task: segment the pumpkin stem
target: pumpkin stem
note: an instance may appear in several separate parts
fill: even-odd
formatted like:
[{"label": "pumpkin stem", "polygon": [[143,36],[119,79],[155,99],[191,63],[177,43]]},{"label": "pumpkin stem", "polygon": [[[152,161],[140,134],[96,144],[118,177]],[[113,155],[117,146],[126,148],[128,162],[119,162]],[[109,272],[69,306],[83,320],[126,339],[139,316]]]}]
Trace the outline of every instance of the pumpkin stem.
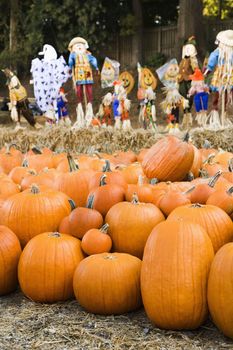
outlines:
[{"label": "pumpkin stem", "polygon": [[152,178],[150,181],[151,186],[152,185],[157,185],[155,184],[159,183],[159,180],[156,178]]},{"label": "pumpkin stem", "polygon": [[210,164],[210,165],[214,164],[213,159],[215,156],[215,155],[213,152],[212,155],[211,153],[203,163],[204,164]]},{"label": "pumpkin stem", "polygon": [[76,208],[76,205],[74,201],[75,200],[69,199],[68,200],[69,203],[72,211],[73,210]]},{"label": "pumpkin stem", "polygon": [[220,176],[221,176],[222,172],[220,169],[211,179],[208,183],[209,186],[213,188],[215,185]]},{"label": "pumpkin stem", "polygon": [[100,229],[101,232],[107,234],[108,228],[109,228],[109,224],[107,223],[103,225]]},{"label": "pumpkin stem", "polygon": [[110,161],[109,160],[105,160],[105,165],[103,167],[102,171],[105,172],[111,172]]},{"label": "pumpkin stem", "polygon": [[133,194],[131,203],[136,205],[139,204],[138,194],[137,196],[136,192],[133,193]]},{"label": "pumpkin stem", "polygon": [[77,171],[79,168],[77,164],[75,162],[72,156],[68,153],[67,155],[68,165],[69,163],[69,168],[70,172]]},{"label": "pumpkin stem", "polygon": [[51,233],[47,236],[52,237],[60,238],[61,236],[62,235],[58,232],[54,232],[52,233]]},{"label": "pumpkin stem", "polygon": [[196,204],[193,204],[189,207],[196,208],[203,208],[204,206],[198,203],[194,203]]},{"label": "pumpkin stem", "polygon": [[184,192],[182,193],[185,195],[186,195],[192,192],[195,188],[195,186],[192,186],[191,188]]},{"label": "pumpkin stem", "polygon": [[100,186],[102,186],[107,185],[106,181],[107,175],[105,174],[103,174],[100,179],[99,187]]},{"label": "pumpkin stem", "polygon": [[115,256],[111,254],[108,254],[104,256],[104,259],[108,260],[112,260],[116,259],[116,256]]},{"label": "pumpkin stem", "polygon": [[233,158],[231,158],[228,163],[228,166],[229,172],[233,172]]},{"label": "pumpkin stem", "polygon": [[93,154],[94,155],[95,155],[100,159],[102,159],[101,155],[98,151],[94,151]]},{"label": "pumpkin stem", "polygon": [[90,195],[88,198],[86,208],[93,209],[94,201],[94,195]]},{"label": "pumpkin stem", "polygon": [[42,154],[42,151],[38,148],[40,147],[34,145],[31,147],[31,151],[32,150],[34,154]]},{"label": "pumpkin stem", "polygon": [[27,158],[25,158],[22,163],[22,167],[29,167],[29,163]]},{"label": "pumpkin stem", "polygon": [[227,194],[232,195],[233,193],[233,186],[231,187],[227,190]]},{"label": "pumpkin stem", "polygon": [[190,182],[193,180],[194,180],[194,176],[192,172],[190,171],[189,171],[186,177],[186,179],[189,183]]},{"label": "pumpkin stem", "polygon": [[32,184],[31,189],[31,193],[36,194],[40,193],[40,190],[37,184]]},{"label": "pumpkin stem", "polygon": [[208,172],[204,169],[200,169],[199,172],[199,176],[202,178],[209,178],[209,176]]}]

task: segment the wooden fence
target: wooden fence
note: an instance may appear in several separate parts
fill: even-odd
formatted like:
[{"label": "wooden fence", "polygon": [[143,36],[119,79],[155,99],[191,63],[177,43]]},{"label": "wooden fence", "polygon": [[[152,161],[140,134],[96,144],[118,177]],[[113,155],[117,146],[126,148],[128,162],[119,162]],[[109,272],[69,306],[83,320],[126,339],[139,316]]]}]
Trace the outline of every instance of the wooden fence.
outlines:
[{"label": "wooden fence", "polygon": [[[143,33],[143,40],[142,44],[143,48],[143,60],[144,62],[153,57],[158,53],[163,53],[168,58],[172,57],[172,52],[176,43],[177,26],[163,26],[154,28],[145,29]],[[117,59],[121,64],[122,69],[132,66],[133,56],[132,44],[133,36],[126,36],[124,37],[116,37],[113,44],[110,43],[103,53],[106,56],[110,58]],[[219,31],[233,28],[233,20],[215,21],[217,20],[209,20],[204,23],[204,28],[205,32],[202,34],[206,36],[207,52],[214,48],[214,44],[216,36]]]}]

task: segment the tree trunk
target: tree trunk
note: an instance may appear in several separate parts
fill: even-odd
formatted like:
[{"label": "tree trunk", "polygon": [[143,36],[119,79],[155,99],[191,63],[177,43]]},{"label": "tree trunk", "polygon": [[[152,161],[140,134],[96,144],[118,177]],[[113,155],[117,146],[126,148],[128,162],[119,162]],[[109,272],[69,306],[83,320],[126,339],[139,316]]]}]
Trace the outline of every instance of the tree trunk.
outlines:
[{"label": "tree trunk", "polygon": [[203,8],[203,4],[202,0],[180,0],[179,8],[180,7],[178,22],[177,42],[176,49],[176,57],[180,59],[181,57],[181,53],[183,44],[186,39],[193,35],[196,37],[197,45],[198,56],[203,58],[205,54],[205,36],[203,22],[203,14],[202,16]]},{"label": "tree trunk", "polygon": [[[9,45],[10,55],[14,62],[14,56],[17,50],[17,30],[18,26],[19,8],[19,0],[10,0],[10,26],[9,41]],[[13,68],[17,68],[16,67],[15,63]],[[12,59],[10,60],[12,63]]]},{"label": "tree trunk", "polygon": [[141,0],[132,0],[132,5],[133,11],[136,21],[135,34],[133,35],[132,46],[132,66],[136,66],[137,62],[142,62],[142,45],[143,25],[143,20],[142,9]]}]

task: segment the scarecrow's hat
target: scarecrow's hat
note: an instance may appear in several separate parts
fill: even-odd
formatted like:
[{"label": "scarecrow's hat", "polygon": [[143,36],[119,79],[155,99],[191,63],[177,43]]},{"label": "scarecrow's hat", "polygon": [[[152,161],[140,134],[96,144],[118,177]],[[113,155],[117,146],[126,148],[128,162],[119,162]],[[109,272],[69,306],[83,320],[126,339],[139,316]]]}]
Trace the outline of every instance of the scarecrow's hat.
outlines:
[{"label": "scarecrow's hat", "polygon": [[198,68],[196,68],[193,75],[190,75],[189,78],[190,79],[193,81],[203,81],[204,79],[204,77],[200,69]]}]

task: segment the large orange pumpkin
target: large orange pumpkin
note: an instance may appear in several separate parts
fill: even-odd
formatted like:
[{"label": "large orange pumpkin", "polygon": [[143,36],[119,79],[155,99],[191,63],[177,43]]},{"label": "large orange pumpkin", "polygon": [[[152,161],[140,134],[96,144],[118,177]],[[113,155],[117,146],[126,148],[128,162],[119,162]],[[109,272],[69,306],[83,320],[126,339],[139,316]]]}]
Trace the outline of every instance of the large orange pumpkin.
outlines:
[{"label": "large orange pumpkin", "polygon": [[142,165],[143,170],[145,174],[148,178],[156,178],[161,181],[179,181],[183,180],[191,168],[192,166],[194,155],[194,150],[192,145],[186,142],[180,140],[174,136],[167,136],[158,141],[155,145],[151,147],[146,154],[143,160]]},{"label": "large orange pumpkin", "polygon": [[84,256],[81,249],[81,244],[79,240],[71,236],[58,233],[46,232],[35,237],[28,243],[24,249],[19,262],[18,273],[20,286],[24,294],[31,299],[38,302],[52,302],[63,301],[73,297],[73,290],[72,283],[74,271]]},{"label": "large orange pumpkin", "polygon": [[106,215],[105,222],[109,224],[109,228],[108,232],[112,239],[113,243],[113,250],[119,252],[127,253],[142,258],[144,247],[150,233],[157,224],[165,219],[162,213],[155,205],[148,203],[140,203],[136,197],[134,197],[132,202],[124,202],[118,203],[112,207]]},{"label": "large orange pumpkin", "polygon": [[11,292],[15,290],[17,286],[18,281],[17,276],[17,272],[18,262],[20,257],[21,251],[20,243],[17,237],[10,229],[5,226],[0,225],[0,230],[0,296]]},{"label": "large orange pumpkin", "polygon": [[233,302],[232,304],[233,296],[233,243],[228,243],[221,248],[217,253],[215,257],[211,266],[209,277],[208,286],[208,303],[211,316],[214,322],[219,329],[227,336],[233,339]]},{"label": "large orange pumpkin", "polygon": [[194,329],[200,326],[207,317],[208,313],[207,300],[207,283],[210,266],[214,256],[213,248],[210,240],[204,229],[200,226],[190,221],[171,221],[163,222],[156,226],[150,235],[147,241],[144,252],[141,275],[141,284],[142,298],[146,313],[149,318],[154,324],[160,328],[177,330],[184,329]]},{"label": "large orange pumpkin", "polygon": [[90,256],[82,261],[77,268],[74,274],[73,285],[76,298],[81,306],[90,312],[103,315],[120,314],[135,310],[141,306],[140,283],[141,260],[128,254],[112,253],[114,254],[104,253]]},{"label": "large orange pumpkin", "polygon": [[47,231],[56,231],[61,220],[71,212],[71,207],[68,196],[60,192],[52,190],[45,190],[40,192],[39,188],[33,185],[31,189],[14,195],[5,200],[0,209],[0,224],[6,225],[8,227],[16,234],[23,246],[34,236]]},{"label": "large orange pumpkin", "polygon": [[192,221],[198,224],[203,227],[209,236],[212,242],[215,253],[220,247],[229,242],[233,240],[233,225],[232,221],[228,215],[221,209],[215,206],[211,205],[207,205],[193,204],[179,207],[173,210],[169,216],[167,220],[177,220],[183,219]]}]

